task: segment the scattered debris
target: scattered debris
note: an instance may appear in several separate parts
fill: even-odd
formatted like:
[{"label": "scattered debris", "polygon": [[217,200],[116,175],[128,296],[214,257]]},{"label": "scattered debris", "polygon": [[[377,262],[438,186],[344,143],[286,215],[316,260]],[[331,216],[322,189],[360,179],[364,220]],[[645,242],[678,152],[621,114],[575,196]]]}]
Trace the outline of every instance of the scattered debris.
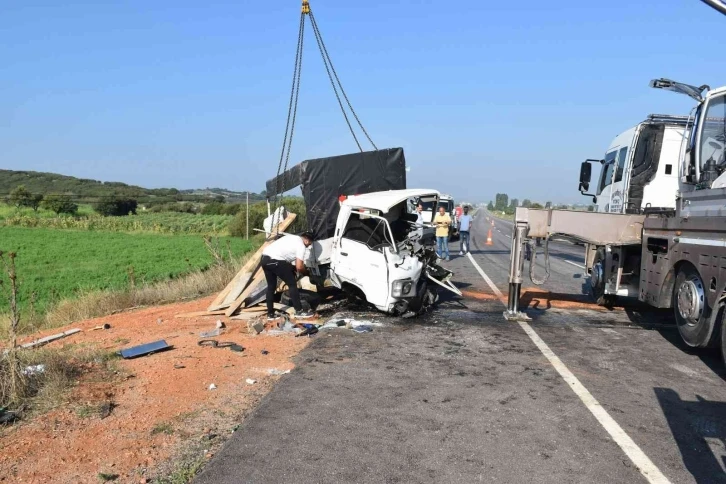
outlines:
[{"label": "scattered debris", "polygon": [[172,367],[175,369],[182,369],[187,368],[183,365],[179,364],[176,364]]},{"label": "scattered debris", "polygon": [[218,329],[222,329],[226,327],[224,322],[223,321],[218,319],[216,322],[216,328]]},{"label": "scattered debris", "polygon": [[373,330],[372,326],[368,325],[359,325],[351,328],[354,332],[359,333],[363,333],[372,332]]},{"label": "scattered debris", "polygon": [[246,383],[250,385],[254,385],[256,382],[256,380],[249,378],[247,378],[246,381]]},{"label": "scattered debris", "polygon": [[217,389],[217,386],[213,383],[211,383],[208,388],[209,390],[213,390]]},{"label": "scattered debris", "polygon": [[268,370],[268,374],[277,376],[285,374],[289,374],[291,370],[286,370],[284,371],[277,369],[272,368]]},{"label": "scattered debris", "polygon": [[81,332],[81,329],[75,328],[64,332],[52,335],[36,340],[32,342],[21,345],[21,348],[32,348],[44,345],[53,341],[64,338],[71,335]]},{"label": "scattered debris", "polygon": [[0,408],[0,424],[4,425],[11,424],[15,422],[20,419],[19,412],[9,411],[5,408]]},{"label": "scattered debris", "polygon": [[140,345],[119,351],[121,355],[124,359],[129,359],[141,356],[147,355],[166,350],[173,348],[163,340],[162,340]]},{"label": "scattered debris", "polygon": [[209,338],[218,336],[222,333],[221,329],[218,328],[216,329],[200,333],[199,336],[201,338]]},{"label": "scattered debris", "polygon": [[264,324],[262,321],[258,320],[256,321],[249,321],[247,327],[248,325],[248,332],[251,334],[257,334],[261,333],[264,329]]},{"label": "scattered debris", "polygon": [[102,324],[104,325],[95,326],[97,327],[92,328],[92,330],[107,330],[111,328],[110,324],[106,323]]},{"label": "scattered debris", "polygon": [[198,346],[206,346],[216,348],[230,348],[231,351],[240,352],[244,351],[244,347],[238,344],[231,342],[220,342],[216,340],[208,339],[198,341]]},{"label": "scattered debris", "polygon": [[99,407],[99,415],[101,419],[103,419],[107,417],[112,413],[113,409],[118,406],[113,402],[111,401],[107,401],[102,403]]},{"label": "scattered debris", "polygon": [[312,324],[303,324],[304,329],[299,333],[295,336],[297,337],[304,336],[311,336],[317,333],[318,333],[318,329],[316,325]]},{"label": "scattered debris", "polygon": [[269,353],[269,351],[264,349],[262,349],[261,352],[262,355],[268,355]]},{"label": "scattered debris", "polygon": [[30,376],[38,374],[44,373],[45,369],[45,365],[43,364],[38,364],[36,365],[32,365],[25,368],[22,372],[23,375]]}]

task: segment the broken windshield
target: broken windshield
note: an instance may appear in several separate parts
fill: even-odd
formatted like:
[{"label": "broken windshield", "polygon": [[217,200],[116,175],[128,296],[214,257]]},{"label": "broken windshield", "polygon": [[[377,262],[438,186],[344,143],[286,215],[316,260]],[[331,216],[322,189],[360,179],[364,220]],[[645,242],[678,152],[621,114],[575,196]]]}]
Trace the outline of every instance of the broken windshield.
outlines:
[{"label": "broken windshield", "polygon": [[390,235],[387,222],[381,218],[355,212],[352,212],[343,233],[343,237],[352,240],[362,243],[372,250],[376,250],[380,248],[384,245],[394,246],[393,242]]}]

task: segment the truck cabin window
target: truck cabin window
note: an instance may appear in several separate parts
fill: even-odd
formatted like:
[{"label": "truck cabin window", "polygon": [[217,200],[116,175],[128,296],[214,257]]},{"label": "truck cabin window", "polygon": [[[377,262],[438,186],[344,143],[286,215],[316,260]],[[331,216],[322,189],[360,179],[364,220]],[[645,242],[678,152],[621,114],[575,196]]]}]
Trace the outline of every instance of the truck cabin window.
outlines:
[{"label": "truck cabin window", "polygon": [[605,158],[605,162],[602,167],[601,172],[599,185],[597,195],[601,194],[604,188],[612,184],[613,175],[613,171],[615,166],[615,159],[619,151],[615,150],[606,154]]},{"label": "truck cabin window", "polygon": [[344,238],[359,242],[374,250],[379,249],[385,245],[392,245],[390,239],[388,232],[387,224],[381,219],[363,216],[354,212],[350,216],[343,233]]},{"label": "truck cabin window", "polygon": [[626,156],[628,151],[628,147],[624,147],[619,150],[617,157],[617,169],[616,169],[614,182],[618,182],[622,180],[625,166]]},{"label": "truck cabin window", "polygon": [[725,164],[726,130],[726,96],[722,96],[713,99],[709,102],[703,124],[702,132],[700,140],[700,160],[702,168],[708,162],[714,163],[723,170]]}]

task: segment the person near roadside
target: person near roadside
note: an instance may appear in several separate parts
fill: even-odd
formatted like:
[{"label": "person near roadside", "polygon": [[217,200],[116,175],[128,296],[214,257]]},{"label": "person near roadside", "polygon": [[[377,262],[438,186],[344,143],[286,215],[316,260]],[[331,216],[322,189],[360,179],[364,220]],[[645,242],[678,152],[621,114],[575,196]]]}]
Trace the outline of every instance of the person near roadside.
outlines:
[{"label": "person near roadside", "polygon": [[417,204],[416,211],[417,219],[415,223],[417,228],[423,228],[424,224],[423,213],[423,205],[420,203]]},{"label": "person near roadside", "polygon": [[279,277],[288,287],[289,295],[295,310],[295,317],[301,319],[311,318],[314,314],[309,311],[303,311],[298,287],[296,274],[303,275],[307,272],[304,262],[306,248],[313,244],[313,235],[309,232],[305,232],[300,235],[285,235],[265,248],[262,253],[261,266],[264,272],[267,284],[266,299],[268,320],[276,319],[274,307],[274,298]]},{"label": "person near roadside", "polygon": [[465,206],[463,209],[463,214],[459,218],[460,247],[459,256],[463,255],[469,252],[470,242],[470,230],[472,218],[469,214],[468,216],[469,207]]},{"label": "person near roadside", "polygon": [[450,260],[449,250],[448,245],[449,231],[452,221],[444,206],[439,206],[439,213],[434,217],[433,224],[436,229],[437,251],[437,256],[441,259]]}]

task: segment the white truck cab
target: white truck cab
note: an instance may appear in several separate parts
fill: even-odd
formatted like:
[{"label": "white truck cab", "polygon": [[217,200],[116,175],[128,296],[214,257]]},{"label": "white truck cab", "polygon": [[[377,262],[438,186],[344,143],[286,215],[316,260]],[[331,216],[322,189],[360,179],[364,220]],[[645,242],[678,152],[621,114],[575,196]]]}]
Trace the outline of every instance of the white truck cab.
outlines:
[{"label": "white truck cab", "polygon": [[341,204],[332,244],[329,277],[335,287],[354,291],[381,311],[401,315],[418,313],[435,303],[437,299],[436,287],[440,285],[460,295],[459,291],[451,283],[450,279],[453,273],[437,265],[435,252],[424,239],[423,227],[416,223],[415,207],[419,203],[436,205],[440,195],[437,191],[428,189],[407,189],[372,193],[347,197]]},{"label": "white truck cab", "polygon": [[684,145],[685,136],[688,132],[691,122],[687,116],[650,115],[646,120],[616,136],[606,151],[605,156],[602,160],[588,160],[584,163],[599,161],[602,165],[594,196],[596,212],[615,213],[640,213],[649,208],[668,209],[675,209],[675,196],[679,188],[679,161]]}]

